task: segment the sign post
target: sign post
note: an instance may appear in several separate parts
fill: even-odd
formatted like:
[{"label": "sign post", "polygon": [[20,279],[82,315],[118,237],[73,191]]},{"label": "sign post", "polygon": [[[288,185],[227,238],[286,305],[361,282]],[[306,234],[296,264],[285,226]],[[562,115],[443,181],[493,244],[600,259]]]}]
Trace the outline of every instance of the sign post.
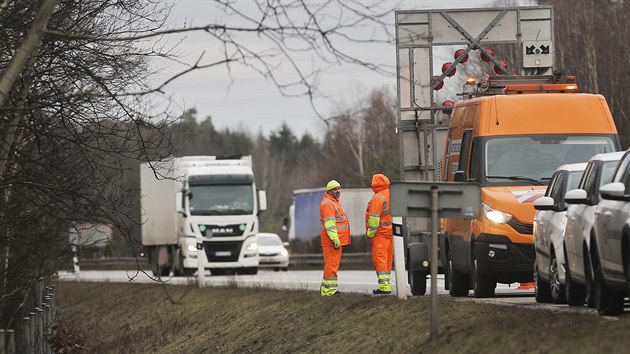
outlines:
[{"label": "sign post", "polygon": [[431,217],[431,252],[430,256],[431,290],[431,322],[430,341],[436,341],[438,336],[437,313],[437,280],[438,258],[438,219],[442,217],[471,219],[478,217],[481,209],[480,196],[480,186],[475,183],[413,182],[393,182],[390,187],[391,209],[391,215],[411,217]]}]

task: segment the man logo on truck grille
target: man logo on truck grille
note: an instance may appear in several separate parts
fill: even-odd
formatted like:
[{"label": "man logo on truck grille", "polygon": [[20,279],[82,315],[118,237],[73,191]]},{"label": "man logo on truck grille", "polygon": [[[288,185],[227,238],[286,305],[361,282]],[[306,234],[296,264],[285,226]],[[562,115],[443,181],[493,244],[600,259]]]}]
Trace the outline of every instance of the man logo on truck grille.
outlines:
[{"label": "man logo on truck grille", "polygon": [[234,229],[230,227],[225,227],[221,228],[212,228],[211,230],[213,235],[223,235],[234,234]]}]

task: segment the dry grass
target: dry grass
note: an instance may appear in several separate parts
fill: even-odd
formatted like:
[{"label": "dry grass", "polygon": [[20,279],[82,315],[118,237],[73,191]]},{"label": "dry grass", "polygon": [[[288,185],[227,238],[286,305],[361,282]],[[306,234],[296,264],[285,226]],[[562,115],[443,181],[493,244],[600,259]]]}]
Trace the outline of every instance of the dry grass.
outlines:
[{"label": "dry grass", "polygon": [[429,297],[419,297],[400,302],[396,297],[377,297],[353,294],[345,294],[323,299],[315,292],[271,290],[233,287],[197,289],[191,286],[91,283],[61,283],[57,283],[57,303],[64,307],[64,322],[82,330],[90,353],[380,353],[584,353],[625,352],[630,342],[627,335],[630,324],[630,315],[624,315],[613,321],[588,314],[572,314],[454,301],[447,297],[441,297],[439,303],[439,334],[437,342],[429,342]]}]

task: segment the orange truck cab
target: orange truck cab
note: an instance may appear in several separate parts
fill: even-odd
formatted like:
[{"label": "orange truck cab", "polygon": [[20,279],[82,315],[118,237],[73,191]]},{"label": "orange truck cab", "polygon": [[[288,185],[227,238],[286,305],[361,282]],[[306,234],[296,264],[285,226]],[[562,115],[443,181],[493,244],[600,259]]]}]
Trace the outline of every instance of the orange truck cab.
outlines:
[{"label": "orange truck cab", "polygon": [[442,162],[442,181],[471,181],[481,184],[482,212],[478,219],[442,219],[440,237],[440,257],[445,269],[445,286],[452,296],[467,296],[471,288],[476,297],[493,297],[497,283],[533,282],[534,252],[532,241],[534,210],[533,202],[544,194],[549,180],[556,168],[563,164],[587,161],[593,154],[618,151],[620,147],[614,122],[604,97],[596,94],[575,93],[575,85],[565,91],[555,86],[552,91],[547,87],[532,85],[505,86],[503,94],[466,99],[455,103],[448,129],[445,151]]}]

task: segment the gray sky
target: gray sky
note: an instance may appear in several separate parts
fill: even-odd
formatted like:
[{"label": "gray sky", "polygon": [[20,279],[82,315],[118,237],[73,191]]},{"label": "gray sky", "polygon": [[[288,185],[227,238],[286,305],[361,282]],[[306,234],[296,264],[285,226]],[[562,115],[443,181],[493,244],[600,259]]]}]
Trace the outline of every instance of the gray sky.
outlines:
[{"label": "gray sky", "polygon": [[[160,101],[163,105],[170,97],[172,115],[178,115],[185,109],[196,107],[200,121],[210,114],[216,129],[237,129],[244,128],[254,134],[262,131],[267,137],[270,131],[277,131],[283,122],[287,123],[295,135],[300,137],[307,131],[319,138],[325,126],[313,111],[307,98],[284,98],[273,84],[254,71],[245,67],[233,66],[229,76],[225,65],[189,74],[166,86],[165,95]],[[371,89],[386,86],[395,93],[395,76],[379,74],[357,65],[346,64],[327,67],[320,75],[318,86],[323,95],[316,99],[317,108],[323,116],[333,116],[339,111],[338,107],[347,108],[360,99],[364,98]],[[197,0],[182,0],[176,3],[169,18],[169,25],[176,28],[185,25],[199,26],[212,23],[227,22],[213,6],[211,1]],[[365,60],[395,67],[395,44],[348,44],[347,50]],[[438,8],[493,7],[494,0],[404,0],[398,10]],[[219,49],[213,47],[203,33],[188,34],[179,47],[185,55],[183,60],[189,63],[194,62],[205,50],[205,58],[210,59]],[[298,58],[307,67],[322,65],[305,56]],[[388,21],[394,33],[394,18],[392,13]],[[400,1],[382,0],[381,3],[395,5]],[[238,0],[237,3],[247,4],[252,0]]]}]

